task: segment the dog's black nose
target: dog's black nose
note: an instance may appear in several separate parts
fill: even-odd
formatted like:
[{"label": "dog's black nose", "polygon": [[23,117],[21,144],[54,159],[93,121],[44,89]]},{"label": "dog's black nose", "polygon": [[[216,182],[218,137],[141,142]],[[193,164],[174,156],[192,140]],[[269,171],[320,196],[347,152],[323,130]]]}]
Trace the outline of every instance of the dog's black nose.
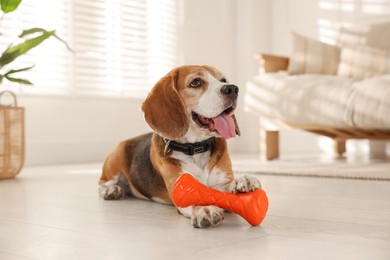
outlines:
[{"label": "dog's black nose", "polygon": [[222,87],[220,91],[225,95],[226,95],[233,100],[236,100],[238,95],[239,89],[236,85],[231,84],[227,84]]}]

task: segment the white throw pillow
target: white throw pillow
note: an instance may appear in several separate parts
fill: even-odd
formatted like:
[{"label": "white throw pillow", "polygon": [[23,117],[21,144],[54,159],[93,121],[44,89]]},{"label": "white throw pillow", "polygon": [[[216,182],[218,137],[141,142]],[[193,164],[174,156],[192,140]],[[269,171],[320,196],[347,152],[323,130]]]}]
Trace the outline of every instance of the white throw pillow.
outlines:
[{"label": "white throw pillow", "polygon": [[389,36],[390,28],[390,21],[385,22],[377,23],[362,25],[357,25],[350,27],[341,27],[339,31],[338,44],[340,46],[347,46],[362,45],[385,50],[390,51],[390,40]]},{"label": "white throw pillow", "polygon": [[311,39],[300,35],[294,32],[291,32],[291,36],[292,52],[290,58],[288,70],[289,74],[336,74],[337,72],[340,56],[340,48],[336,46],[323,43],[317,40]]}]

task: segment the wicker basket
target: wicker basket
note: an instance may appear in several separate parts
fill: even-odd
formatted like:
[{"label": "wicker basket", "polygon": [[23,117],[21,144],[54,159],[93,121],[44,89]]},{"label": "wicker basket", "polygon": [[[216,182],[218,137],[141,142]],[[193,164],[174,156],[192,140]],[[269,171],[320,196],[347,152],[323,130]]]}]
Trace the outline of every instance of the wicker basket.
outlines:
[{"label": "wicker basket", "polygon": [[[24,162],[25,149],[24,146],[24,108],[17,106],[17,100],[15,94],[9,91],[0,92],[0,179],[14,178],[22,169]],[[5,105],[2,101],[4,99],[5,94],[9,94],[13,100],[13,104],[9,105]]]}]

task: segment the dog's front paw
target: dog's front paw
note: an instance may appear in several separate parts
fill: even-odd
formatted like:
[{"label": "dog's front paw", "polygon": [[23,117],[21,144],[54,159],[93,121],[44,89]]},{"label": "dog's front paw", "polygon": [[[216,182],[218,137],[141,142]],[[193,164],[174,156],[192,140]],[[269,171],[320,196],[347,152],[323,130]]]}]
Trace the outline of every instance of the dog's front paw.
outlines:
[{"label": "dog's front paw", "polygon": [[193,227],[198,228],[202,228],[213,227],[217,226],[221,224],[224,218],[223,213],[223,209],[219,208],[215,206],[196,206],[193,208],[193,212],[191,218],[191,222]]},{"label": "dog's front paw", "polygon": [[231,185],[231,192],[235,194],[240,193],[244,193],[253,191],[261,188],[261,184],[259,180],[253,177],[248,176],[244,176],[234,180]]}]

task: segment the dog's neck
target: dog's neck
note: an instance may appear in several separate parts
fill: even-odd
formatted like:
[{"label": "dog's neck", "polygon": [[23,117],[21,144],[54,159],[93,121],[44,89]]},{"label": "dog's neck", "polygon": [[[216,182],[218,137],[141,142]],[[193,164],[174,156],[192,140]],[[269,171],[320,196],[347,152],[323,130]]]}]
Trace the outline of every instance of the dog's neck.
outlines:
[{"label": "dog's neck", "polygon": [[196,154],[204,153],[210,151],[214,148],[215,144],[215,137],[211,137],[205,140],[200,142],[190,143],[183,143],[175,141],[170,140],[162,137],[163,140],[165,144],[165,147],[164,152],[166,153],[170,151],[177,151],[182,153],[186,155],[192,156]]},{"label": "dog's neck", "polygon": [[210,151],[214,148],[216,135],[214,133],[210,133],[208,130],[199,128],[195,123],[191,121],[188,129],[185,135],[179,138],[174,140],[170,140],[161,136],[165,144],[165,153],[172,151],[177,151],[183,153],[183,154],[192,156],[196,154],[201,154]]}]

